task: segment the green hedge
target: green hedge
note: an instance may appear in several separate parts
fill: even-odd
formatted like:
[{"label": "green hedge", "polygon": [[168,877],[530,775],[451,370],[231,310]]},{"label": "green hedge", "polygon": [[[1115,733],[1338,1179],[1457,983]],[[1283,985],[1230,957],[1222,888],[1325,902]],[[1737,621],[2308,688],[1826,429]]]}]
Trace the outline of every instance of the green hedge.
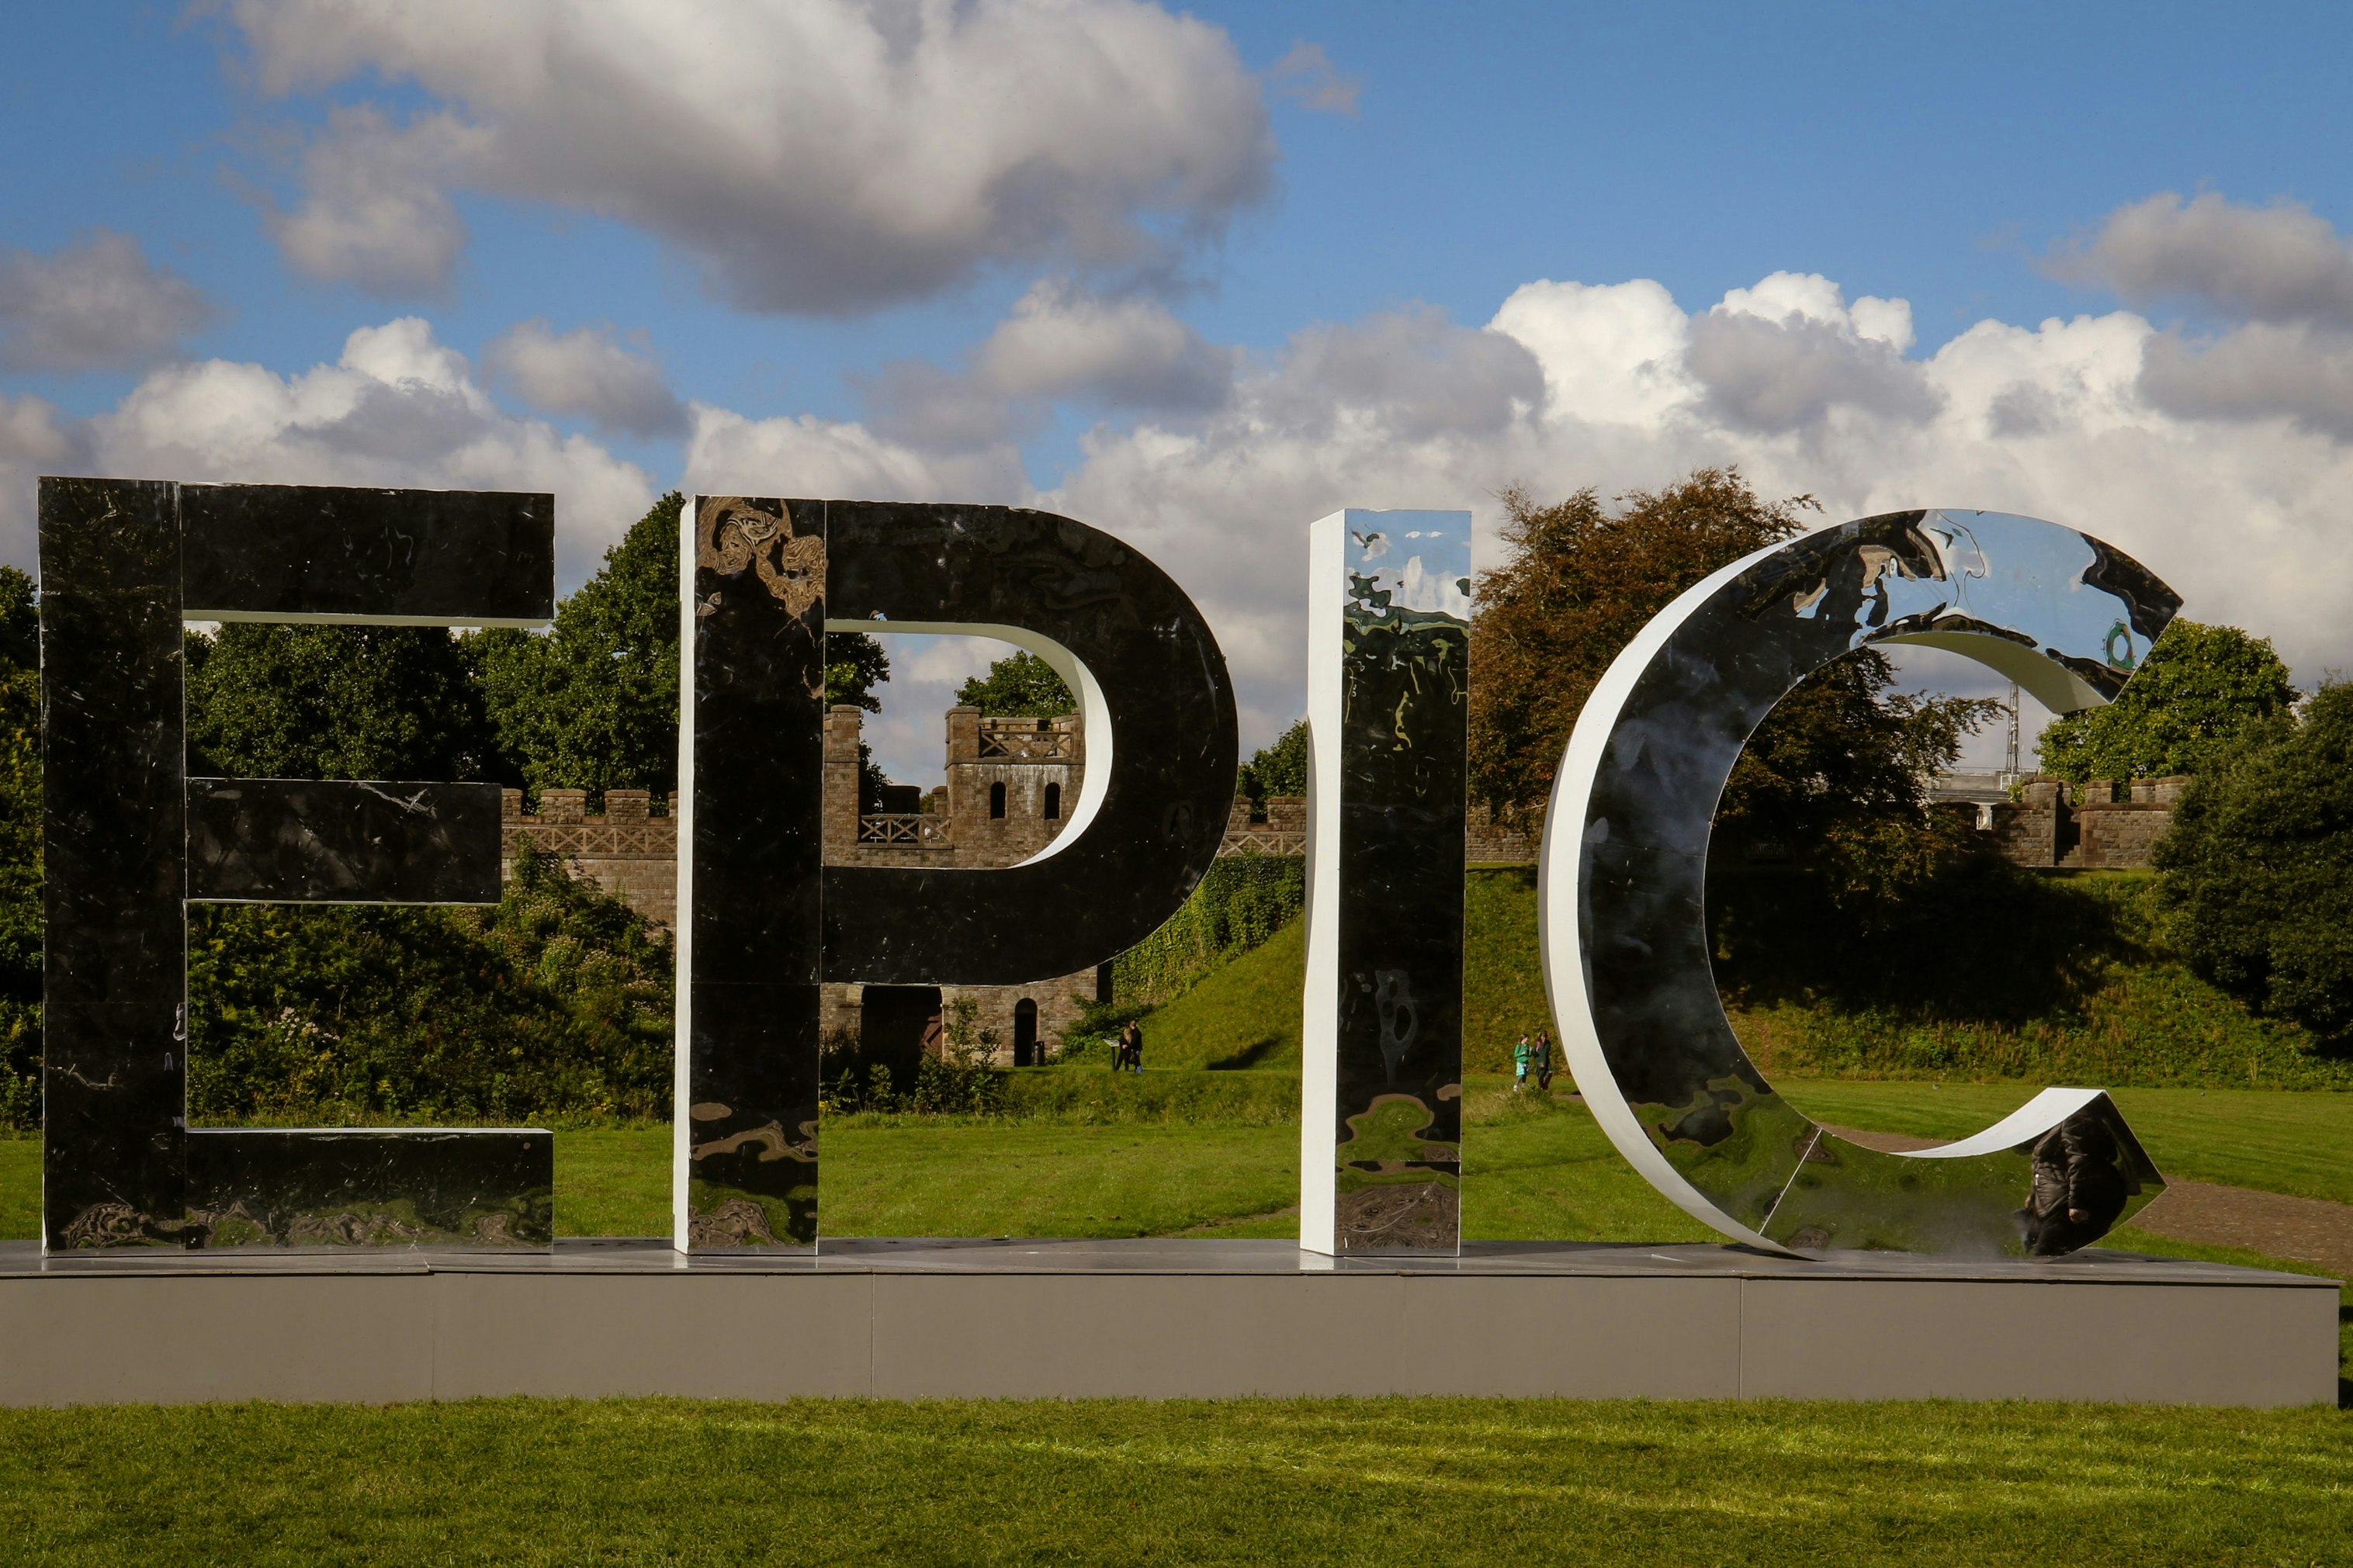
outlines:
[{"label": "green hedge", "polygon": [[1157,1005],[1184,993],[1219,965],[1261,944],[1303,909],[1306,896],[1303,857],[1245,854],[1217,858],[1185,905],[1159,929],[1113,962],[1113,995],[1121,1005]]},{"label": "green hedge", "polygon": [[592,883],[572,878],[557,859],[525,848],[499,905],[480,910],[362,906],[195,905],[189,913],[189,1113],[197,1122],[352,1124],[541,1118],[633,1120],[667,1117],[671,1100],[671,955],[662,933]]}]

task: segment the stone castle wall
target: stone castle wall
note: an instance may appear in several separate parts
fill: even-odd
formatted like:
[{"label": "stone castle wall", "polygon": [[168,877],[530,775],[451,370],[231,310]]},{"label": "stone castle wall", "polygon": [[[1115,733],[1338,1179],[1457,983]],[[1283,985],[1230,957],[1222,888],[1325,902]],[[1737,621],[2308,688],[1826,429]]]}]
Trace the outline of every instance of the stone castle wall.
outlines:
[{"label": "stone castle wall", "polygon": [[[1051,720],[999,720],[963,708],[947,714],[948,782],[925,798],[923,812],[861,816],[857,811],[860,710],[838,707],[828,720],[824,833],[828,864],[991,868],[1024,860],[1058,837],[1076,805],[1084,779],[1083,736],[1076,715]],[[2174,776],[2113,786],[2029,779],[2020,800],[1946,806],[1972,814],[2005,859],[2022,867],[2078,869],[2146,868],[2189,780]],[[644,791],[607,790],[602,813],[588,815],[583,790],[542,790],[536,813],[525,813],[522,791],[503,792],[502,852],[510,865],[525,837],[661,926],[674,929],[677,917],[677,823]],[[967,994],[980,1005],[979,1022],[1012,1042],[1017,1005],[1026,996],[1038,1007],[1039,1037],[1050,1040],[1100,989],[1095,970],[1023,987],[944,988],[944,1003]],[[1305,797],[1274,795],[1257,822],[1247,799],[1234,802],[1219,854],[1305,854],[1307,816]],[[1498,826],[1483,806],[1472,808],[1465,854],[1471,864],[1532,864],[1539,833]],[[859,986],[828,985],[824,1027],[855,1031],[860,1005]],[[992,784],[1003,784],[1002,816],[992,815]]]},{"label": "stone castle wall", "polygon": [[1993,835],[1998,851],[2013,864],[2045,868],[2092,869],[2143,868],[2149,866],[2154,847],[2169,828],[2174,809],[2189,780],[2179,776],[2134,782],[2127,786],[2101,784],[2072,786],[2054,780],[2031,779],[2024,784],[2021,800],[1958,809],[1976,810],[1982,828]]},{"label": "stone castle wall", "polygon": [[[1231,809],[1219,855],[1252,853],[1298,855],[1306,854],[1307,801],[1304,796],[1269,796],[1264,800],[1264,820],[1254,821],[1250,801],[1238,797]],[[1471,864],[1530,864],[1536,858],[1536,844],[1541,836],[1540,815],[1529,824],[1530,830],[1498,824],[1485,805],[1472,806],[1466,829],[1466,861]]]},{"label": "stone castle wall", "polygon": [[606,791],[604,813],[586,815],[585,790],[542,790],[536,814],[525,815],[522,790],[503,791],[502,854],[510,873],[522,841],[527,837],[543,852],[556,855],[649,920],[674,930],[677,917],[677,841],[675,818],[652,814],[650,795],[644,791]]}]

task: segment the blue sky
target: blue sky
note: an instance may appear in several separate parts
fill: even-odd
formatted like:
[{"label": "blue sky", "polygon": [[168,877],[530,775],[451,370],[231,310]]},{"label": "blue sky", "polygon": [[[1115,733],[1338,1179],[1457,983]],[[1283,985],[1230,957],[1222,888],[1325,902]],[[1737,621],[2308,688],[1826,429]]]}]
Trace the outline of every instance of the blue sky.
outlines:
[{"label": "blue sky", "polygon": [[[2178,584],[2195,613],[2272,634],[2307,681],[2353,660],[2327,580],[2348,563],[2341,506],[2353,426],[2353,302],[2342,8],[1210,5],[1180,14],[1101,0],[1058,7],[635,5],[339,5],[262,0],[188,8],[126,2],[11,9],[0,123],[0,553],[30,564],[30,476],[70,465],[207,477],[556,489],[569,587],[652,493],[677,485],[1045,503],[1136,540],[1202,600],[1228,645],[1253,744],[1295,712],[1304,524],[1337,506],[1470,507],[1491,542],[1497,489],[1651,486],[1701,463],[1738,462],[1767,491],[1813,490],[1835,518],[1897,503],[2034,510],[2116,540]],[[897,773],[935,772],[936,711],[968,653],[909,655],[877,738]]]}]

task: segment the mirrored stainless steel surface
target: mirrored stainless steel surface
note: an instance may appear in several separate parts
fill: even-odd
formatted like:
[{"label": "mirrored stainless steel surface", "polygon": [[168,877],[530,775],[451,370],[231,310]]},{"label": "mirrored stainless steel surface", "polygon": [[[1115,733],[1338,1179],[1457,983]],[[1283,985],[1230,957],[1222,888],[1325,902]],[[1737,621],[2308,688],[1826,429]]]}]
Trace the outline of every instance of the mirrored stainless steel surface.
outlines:
[{"label": "mirrored stainless steel surface", "polygon": [[1758,552],[1696,585],[1663,612],[1614,662],[1584,709],[1559,771],[1545,831],[1541,901],[1547,985],[1573,1073],[1597,1119],[1629,1162],[1687,1212],[1741,1241],[1781,1250],[1883,1248],[1920,1252],[2058,1256],[2094,1240],[2161,1192],[2163,1181],[2105,1093],[2054,1089],[1978,1139],[1906,1155],[1869,1151],[1818,1127],[1772,1089],[1736,1039],[1714,986],[1703,892],[1714,811],[1745,742],[1777,701],[1819,668],[1854,649],[1900,643],[1944,647],[1989,665],[2060,712],[2104,703],[2124,687],[2179,605],[2179,595],[2136,562],[2092,537],[2042,521],[1998,513],[1926,510],[1871,517]]},{"label": "mirrored stainless steel surface", "polygon": [[1311,532],[1310,723],[1313,784],[1305,1061],[1303,1076],[1302,1246],[1339,1254],[1455,1251],[1460,1238],[1464,813],[1466,797],[1470,513],[1352,510],[1320,520]]}]

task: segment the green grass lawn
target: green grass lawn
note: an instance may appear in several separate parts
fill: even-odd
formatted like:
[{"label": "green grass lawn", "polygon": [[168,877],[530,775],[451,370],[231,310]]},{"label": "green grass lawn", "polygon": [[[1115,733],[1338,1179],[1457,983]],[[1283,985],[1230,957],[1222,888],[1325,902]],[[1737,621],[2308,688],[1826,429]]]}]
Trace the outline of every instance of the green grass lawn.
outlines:
[{"label": "green grass lawn", "polygon": [[1301,1060],[1301,994],[1304,961],[1304,921],[1294,919],[1261,946],[1216,969],[1191,990],[1158,1008],[1144,1020],[1147,1069],[1298,1067]]},{"label": "green grass lawn", "polygon": [[40,1234],[41,1155],[42,1144],[37,1135],[0,1135],[0,1238],[16,1239],[37,1237]]},{"label": "green grass lawn", "polygon": [[387,1407],[248,1405],[0,1411],[0,1532],[17,1564],[754,1563],[1581,1563],[1756,1568],[1825,1563],[2076,1565],[2343,1563],[2353,1550],[2353,1417],[2325,1408],[2273,1413],[2040,1405],[1735,1404],[1396,1399],[1366,1401],[782,1403],[491,1401]]},{"label": "green grass lawn", "polygon": [[[2353,1204],[2353,1094],[2196,1089],[2118,1089],[2112,1096],[2162,1173],[2181,1177]],[[1816,1120],[1925,1137],[1955,1138],[1978,1131],[2031,1098],[2039,1086],[1777,1079],[1775,1086]]]},{"label": "green grass lawn", "polygon": [[[1092,1124],[829,1117],[823,1131],[826,1230],[832,1235],[1135,1236],[1219,1226],[1219,1234],[1293,1234],[1290,1219],[1233,1224],[1295,1204],[1296,1129],[1187,1121]],[[1559,1100],[1547,1107],[1501,1093],[1501,1079],[1472,1079],[1465,1142],[1465,1234],[1475,1238],[1651,1240],[1706,1239],[1710,1234],[1656,1194],[1616,1153],[1580,1105]],[[2353,1203],[2353,1163],[2344,1153],[2353,1125],[2353,1096],[2233,1090],[2124,1089],[2116,1098],[2163,1170],[2177,1175]],[[557,1133],[557,1225],[564,1235],[658,1235],[669,1232],[670,1131],[659,1128]],[[1821,1120],[1933,1137],[1957,1137],[1985,1126],[2028,1098],[2030,1087],[1790,1079],[1793,1100]],[[0,1138],[0,1237],[37,1235],[38,1141]]]},{"label": "green grass lawn", "polygon": [[[847,1117],[822,1129],[824,1234],[830,1236],[951,1236],[1129,1237],[1148,1235],[1295,1236],[1297,1189],[1297,1132],[1294,1126],[1092,1125],[902,1119],[883,1125]],[[1710,1240],[1712,1235],[1660,1196],[1620,1159],[1582,1108],[1564,1102],[1548,1110],[1530,1106],[1472,1126],[1466,1134],[1465,1233],[1477,1239]],[[565,1235],[667,1235],[670,1142],[665,1129],[557,1134],[557,1228]]]}]

